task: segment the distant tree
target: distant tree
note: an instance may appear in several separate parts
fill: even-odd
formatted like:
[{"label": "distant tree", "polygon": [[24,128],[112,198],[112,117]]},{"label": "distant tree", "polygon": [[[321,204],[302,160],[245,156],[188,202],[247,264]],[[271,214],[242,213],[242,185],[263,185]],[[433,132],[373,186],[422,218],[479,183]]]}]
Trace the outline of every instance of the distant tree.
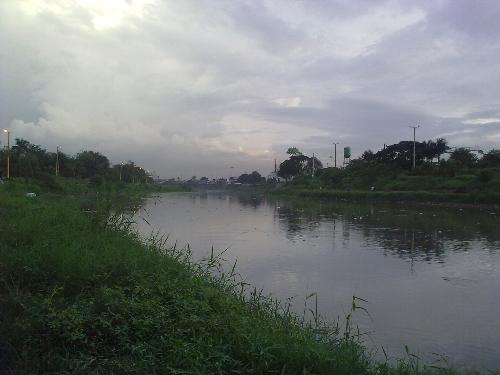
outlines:
[{"label": "distant tree", "polygon": [[75,172],[76,165],[75,158],[60,151],[59,154],[59,172],[60,176],[67,177],[75,177],[76,170]]},{"label": "distant tree", "polygon": [[248,179],[249,175],[246,173],[244,173],[238,177],[237,180],[238,183],[246,183]]},{"label": "distant tree", "polygon": [[442,154],[448,151],[450,149],[447,145],[447,141],[443,138],[439,138],[435,141],[430,140],[426,141],[417,143],[417,153],[419,158],[423,159],[427,161],[432,161],[437,158],[439,161]]},{"label": "distant tree", "polygon": [[30,153],[26,153],[18,156],[16,162],[16,175],[27,178],[34,178],[37,174],[41,172],[41,167],[38,159],[35,154]]},{"label": "distant tree", "polygon": [[11,149],[11,174],[16,176],[27,177],[34,177],[41,173],[49,173],[54,171],[55,165],[55,154],[49,153],[44,149],[37,145],[33,144],[26,140],[17,138],[14,145]]},{"label": "distant tree", "polygon": [[[364,152],[360,159],[367,161],[377,161],[383,163],[388,163],[401,168],[410,169],[413,165],[414,141],[402,141],[398,143],[386,146],[381,150],[375,153],[369,150]],[[430,140],[422,142],[415,142],[415,159],[417,164],[421,164],[426,161],[430,162],[436,158],[439,160],[440,156],[448,150],[447,142],[444,138],[440,138],[435,141]]]},{"label": "distant tree", "polygon": [[315,157],[309,157],[303,167],[301,174],[308,175],[312,175],[313,171],[313,167],[314,169],[315,176],[323,167],[322,162],[318,159]]},{"label": "distant tree", "polygon": [[484,156],[480,159],[479,164],[482,167],[500,167],[500,150],[498,150],[494,149],[483,155]]},{"label": "distant tree", "polygon": [[128,161],[127,163],[121,164],[117,164],[113,166],[113,177],[115,180],[120,179],[121,174],[121,181],[128,183],[138,183],[153,182],[153,177],[142,168],[138,166],[132,161]]},{"label": "distant tree", "polygon": [[265,178],[261,176],[259,172],[255,171],[254,171],[249,174],[245,173],[239,176],[236,182],[250,184],[255,184],[265,182]]},{"label": "distant tree", "polygon": [[[46,184],[52,180],[55,185],[55,180],[48,178],[56,174],[56,161],[58,158],[59,164],[59,175],[65,177],[72,177],[93,178],[91,182],[98,184],[109,178],[119,179],[120,172],[124,172],[125,181],[146,182],[152,181],[150,174],[142,168],[137,166],[132,162],[122,165],[116,165],[111,169],[107,157],[97,152],[91,151],[83,151],[73,157],[62,152],[48,152],[40,146],[31,143],[24,139],[17,138],[10,151],[10,158],[11,176],[30,178],[37,178],[41,183],[42,179]],[[5,167],[7,152],[5,149],[0,150],[0,175],[6,175]]]},{"label": "distant tree", "polygon": [[203,184],[207,184],[209,180],[207,177],[204,176],[200,178],[199,182]]},{"label": "distant tree", "polygon": [[289,155],[294,156],[299,156],[303,155],[302,152],[300,152],[298,148],[294,147],[289,147],[291,148],[288,148],[286,153]]},{"label": "distant tree", "polygon": [[[402,168],[411,168],[413,160],[413,141],[402,141],[396,144],[389,145],[374,154],[374,160],[383,163],[389,163]],[[419,162],[422,158],[420,154],[416,152],[416,161]],[[421,147],[421,143],[416,143],[416,148],[418,151]]]},{"label": "distant tree", "polygon": [[365,161],[370,161],[374,160],[374,155],[373,151],[369,150],[366,151],[365,150],[361,156],[361,159]]},{"label": "distant tree", "polygon": [[[301,175],[311,175],[313,167],[313,158],[305,156],[299,150],[299,154],[291,154],[290,158],[284,161],[280,164],[278,172],[278,176],[283,178],[287,180],[293,177]],[[319,171],[323,167],[321,161],[314,157],[314,165],[315,171]]]},{"label": "distant tree", "polygon": [[[439,162],[440,161],[441,155],[447,152],[449,149],[446,139],[442,138],[438,138],[434,144],[432,145],[435,156],[433,157],[437,157]],[[430,142],[432,141],[427,141]]]},{"label": "distant tree", "polygon": [[76,173],[78,177],[87,178],[97,175],[101,176],[105,176],[108,172],[110,167],[108,158],[98,152],[92,151],[82,151],[76,155],[75,161],[76,167]]},{"label": "distant tree", "polygon": [[258,171],[254,171],[248,175],[247,182],[248,183],[254,184],[263,182],[263,178]]},{"label": "distant tree", "polygon": [[476,164],[478,159],[477,157],[473,152],[466,148],[457,148],[450,154],[450,158],[449,159],[456,162],[461,165],[465,167],[472,167]]},{"label": "distant tree", "polygon": [[307,157],[303,155],[292,155],[290,158],[284,161],[280,164],[278,172],[278,176],[286,179],[287,180],[293,177],[300,175],[302,170],[303,166],[307,159]]}]

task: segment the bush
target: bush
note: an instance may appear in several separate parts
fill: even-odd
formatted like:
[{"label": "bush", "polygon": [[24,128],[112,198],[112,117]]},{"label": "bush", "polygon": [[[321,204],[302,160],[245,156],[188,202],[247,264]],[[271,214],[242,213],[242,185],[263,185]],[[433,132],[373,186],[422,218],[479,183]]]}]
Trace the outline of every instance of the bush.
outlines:
[{"label": "bush", "polygon": [[42,172],[36,172],[35,177],[36,181],[40,187],[44,189],[56,191],[60,191],[62,189],[60,185],[57,182],[54,176],[48,173]]},{"label": "bush", "polygon": [[489,170],[481,170],[477,176],[477,179],[481,182],[485,183],[490,181],[493,179],[494,175],[493,171]]},{"label": "bush", "polygon": [[92,186],[96,186],[94,187],[101,186],[104,182],[104,178],[100,175],[94,175],[89,180],[89,184]]}]

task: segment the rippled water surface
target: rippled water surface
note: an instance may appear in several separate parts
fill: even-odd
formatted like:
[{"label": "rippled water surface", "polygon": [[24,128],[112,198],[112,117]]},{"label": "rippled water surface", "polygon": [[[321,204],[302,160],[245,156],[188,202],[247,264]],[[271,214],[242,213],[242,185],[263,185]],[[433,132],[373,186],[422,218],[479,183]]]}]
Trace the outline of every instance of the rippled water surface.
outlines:
[{"label": "rippled water surface", "polygon": [[480,369],[500,369],[500,212],[490,209],[466,209],[420,206],[350,204],[343,202],[289,201],[248,193],[208,192],[170,193],[148,199],[136,216],[139,229],[144,235],[156,230],[168,234],[171,242],[177,241],[179,247],[189,243],[195,258],[207,257],[212,246],[218,250],[228,249],[225,255],[229,265],[237,258],[239,271],[249,283],[283,300],[291,297],[296,311],[302,314],[306,295],[318,292],[318,308],[323,318],[333,321],[350,313],[353,295],[368,300],[361,305],[369,311],[369,316],[361,310],[356,311],[356,322],[365,336],[366,345],[382,356],[381,346],[392,357],[402,356],[405,344],[428,363],[439,358],[432,353],[443,353],[452,364],[473,366]]}]

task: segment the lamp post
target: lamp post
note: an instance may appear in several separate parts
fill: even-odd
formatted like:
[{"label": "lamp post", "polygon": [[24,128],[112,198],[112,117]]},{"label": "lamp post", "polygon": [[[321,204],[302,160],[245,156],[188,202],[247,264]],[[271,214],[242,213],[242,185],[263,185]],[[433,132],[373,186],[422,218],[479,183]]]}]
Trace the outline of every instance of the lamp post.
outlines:
[{"label": "lamp post", "polygon": [[119,180],[121,183],[122,181],[122,170],[124,162],[123,164],[123,161],[120,165]]},{"label": "lamp post", "polygon": [[314,177],[315,169],[315,155],[313,152],[312,159],[312,177]]},{"label": "lamp post", "polygon": [[7,133],[7,179],[10,179],[10,131],[6,129],[2,130],[6,133]]},{"label": "lamp post", "polygon": [[56,176],[59,176],[60,170],[59,158],[60,146],[57,146],[56,149],[56,165],[55,172]]},{"label": "lamp post", "polygon": [[337,168],[337,144],[339,144],[339,142],[335,142],[333,143],[334,145],[334,167]]},{"label": "lamp post", "polygon": [[413,169],[417,168],[416,167],[416,129],[420,127],[420,125],[416,125],[418,126],[410,126],[408,127],[413,128],[413,136],[414,134],[413,141]]}]

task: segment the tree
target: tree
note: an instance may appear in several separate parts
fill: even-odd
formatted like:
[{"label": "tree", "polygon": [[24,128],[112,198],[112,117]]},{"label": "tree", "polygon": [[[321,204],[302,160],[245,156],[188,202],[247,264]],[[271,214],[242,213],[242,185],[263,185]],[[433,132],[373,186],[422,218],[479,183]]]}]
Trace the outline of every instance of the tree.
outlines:
[{"label": "tree", "polygon": [[360,158],[361,160],[368,161],[373,161],[375,158],[373,151],[369,150],[365,150],[367,151],[364,151]]},{"label": "tree", "polygon": [[472,151],[466,148],[456,148],[450,155],[450,160],[454,161],[461,165],[465,167],[473,167],[477,162],[477,156],[471,152]]},{"label": "tree", "polygon": [[323,168],[322,162],[318,159],[315,157],[309,157],[306,162],[302,169],[301,174],[308,175],[312,175],[314,170],[314,174],[315,174],[320,170]]},{"label": "tree", "polygon": [[434,144],[434,151],[439,162],[442,154],[446,153],[449,149],[446,139],[442,138],[438,138]]},{"label": "tree", "polygon": [[302,152],[299,151],[298,148],[294,147],[289,147],[291,148],[288,148],[286,153],[289,155],[294,156],[299,156],[303,155]]},{"label": "tree", "polygon": [[[375,161],[383,163],[389,163],[400,168],[409,169],[413,167],[413,157],[414,147],[413,141],[402,141],[398,143],[386,146],[381,150],[375,153],[370,150],[366,151],[362,154],[361,159],[365,161]],[[415,142],[415,159],[417,164],[421,164],[426,161],[431,163],[436,157],[439,161],[441,155],[448,150],[447,142],[444,138],[440,138],[435,141],[430,140],[422,142]]]},{"label": "tree", "polygon": [[117,164],[113,166],[113,178],[116,180],[121,178],[121,182],[136,183],[153,182],[153,178],[142,168],[138,166],[137,167],[133,161],[128,161],[127,163],[121,164]]},{"label": "tree", "polygon": [[[377,152],[373,155],[373,160],[383,163],[390,163],[394,165],[399,167],[408,169],[412,167],[413,161],[413,141],[402,141],[396,144],[390,145],[381,150]],[[415,146],[416,146],[416,161],[418,162],[422,160],[422,157],[420,151],[422,147],[420,142],[417,142]]]},{"label": "tree", "polygon": [[297,176],[301,174],[303,168],[303,164],[306,164],[307,157],[303,155],[292,155],[291,157],[280,164],[278,172],[278,176],[286,179],[287,180],[293,177]]},{"label": "tree", "polygon": [[46,153],[48,152],[39,146],[31,143],[27,140],[16,138],[15,140],[15,144],[11,149],[11,166],[14,175],[25,177],[30,177],[32,178],[41,173],[49,173],[55,168],[55,154]]},{"label": "tree", "polygon": [[110,167],[108,158],[98,152],[92,151],[82,151],[76,155],[75,161],[76,167],[76,175],[83,178],[89,178],[96,175],[105,176],[108,172]]},{"label": "tree", "polygon": [[238,177],[237,180],[238,183],[246,183],[247,180],[249,175],[246,173],[244,173]]},{"label": "tree", "polygon": [[494,149],[483,155],[484,156],[480,159],[479,163],[481,167],[500,167],[500,150],[496,150]]},{"label": "tree", "polygon": [[[301,175],[311,175],[313,168],[313,158],[305,156],[299,152],[301,154],[295,155],[291,155],[289,159],[286,160],[280,164],[278,172],[278,176],[286,179],[287,180],[294,177]],[[320,160],[314,157],[314,167],[315,171],[322,169],[322,164]]]},{"label": "tree", "polygon": [[253,171],[253,172],[249,174],[245,173],[239,176],[237,180],[237,182],[241,183],[254,184],[265,182],[265,178],[261,176],[259,172],[255,171]]},{"label": "tree", "polygon": [[262,182],[262,176],[257,171],[253,171],[252,173],[248,175],[247,182],[248,183],[254,184]]}]

